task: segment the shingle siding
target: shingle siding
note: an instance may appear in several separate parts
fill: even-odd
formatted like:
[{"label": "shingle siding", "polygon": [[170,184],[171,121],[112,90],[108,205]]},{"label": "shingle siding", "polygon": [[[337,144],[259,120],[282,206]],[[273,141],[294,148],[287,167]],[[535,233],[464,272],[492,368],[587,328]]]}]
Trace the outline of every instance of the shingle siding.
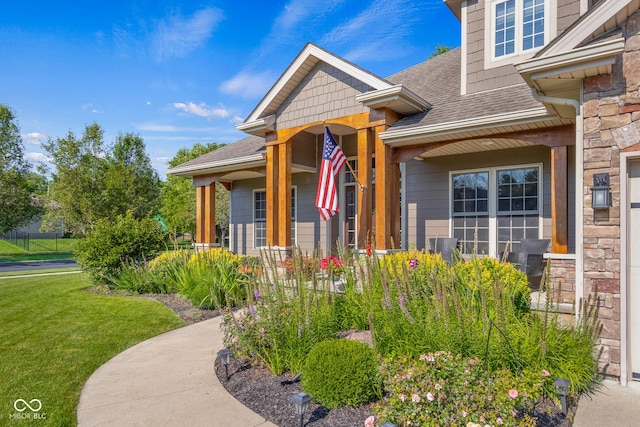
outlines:
[{"label": "shingle siding", "polygon": [[279,129],[284,129],[299,126],[305,124],[364,112],[369,110],[354,99],[357,95],[374,89],[332,66],[325,63],[319,63],[309,73],[289,96],[277,112],[277,125]]}]

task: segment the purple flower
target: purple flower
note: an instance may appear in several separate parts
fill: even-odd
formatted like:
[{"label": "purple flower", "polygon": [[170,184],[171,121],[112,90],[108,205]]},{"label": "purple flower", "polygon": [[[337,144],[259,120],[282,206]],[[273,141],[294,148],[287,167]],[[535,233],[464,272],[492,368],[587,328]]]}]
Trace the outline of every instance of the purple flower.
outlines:
[{"label": "purple flower", "polygon": [[249,309],[250,313],[254,316],[256,315],[256,311],[254,306],[253,305],[249,305]]},{"label": "purple flower", "polygon": [[411,258],[409,261],[409,266],[412,268],[416,268],[418,265],[418,259],[416,258]]},{"label": "purple flower", "polygon": [[256,289],[254,291],[254,297],[256,301],[258,301],[260,296],[259,291],[260,290]]}]

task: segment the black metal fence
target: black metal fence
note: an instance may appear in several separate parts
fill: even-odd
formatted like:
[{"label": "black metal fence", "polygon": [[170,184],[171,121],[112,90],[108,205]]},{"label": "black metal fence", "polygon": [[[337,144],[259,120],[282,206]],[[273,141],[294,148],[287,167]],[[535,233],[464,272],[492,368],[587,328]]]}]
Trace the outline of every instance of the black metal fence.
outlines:
[{"label": "black metal fence", "polygon": [[0,240],[4,241],[28,252],[69,252],[72,248],[72,240],[62,233],[33,233],[12,231],[0,236]]}]

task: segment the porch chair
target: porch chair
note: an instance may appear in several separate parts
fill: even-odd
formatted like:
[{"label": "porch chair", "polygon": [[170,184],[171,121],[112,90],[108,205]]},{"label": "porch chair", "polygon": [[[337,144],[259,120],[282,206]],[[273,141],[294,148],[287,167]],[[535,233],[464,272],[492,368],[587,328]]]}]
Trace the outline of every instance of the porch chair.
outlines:
[{"label": "porch chair", "polygon": [[430,250],[431,254],[437,253],[441,254],[442,258],[445,262],[450,263],[455,262],[458,258],[457,248],[458,246],[458,238],[429,238]]},{"label": "porch chair", "polygon": [[508,253],[506,260],[515,264],[516,269],[525,273],[529,282],[529,284],[532,290],[539,290],[542,277],[544,272],[545,262],[543,256],[547,251],[550,244],[550,239],[522,239],[519,252]]}]

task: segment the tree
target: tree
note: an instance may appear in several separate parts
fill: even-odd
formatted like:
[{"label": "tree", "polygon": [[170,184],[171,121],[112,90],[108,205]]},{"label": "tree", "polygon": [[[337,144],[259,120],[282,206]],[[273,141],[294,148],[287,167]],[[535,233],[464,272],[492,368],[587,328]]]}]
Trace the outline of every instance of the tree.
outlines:
[{"label": "tree", "polygon": [[124,215],[128,210],[132,211],[134,216],[138,218],[144,218],[158,211],[160,203],[160,180],[146,153],[146,147],[141,137],[130,133],[119,135],[108,158],[105,180],[105,195],[107,210],[113,215]]},{"label": "tree", "polygon": [[442,54],[451,50],[451,47],[447,46],[440,45],[438,44],[435,49],[431,54],[429,57],[429,59],[430,59]]},{"label": "tree", "polygon": [[7,106],[0,103],[0,233],[4,233],[29,222],[36,216],[41,213],[42,209],[34,192],[38,185],[36,180],[31,179],[30,164],[24,160],[24,149],[19,129],[14,112]]},{"label": "tree", "polygon": [[[196,226],[196,193],[191,180],[183,177],[169,175],[162,189],[161,204],[162,218],[174,235],[187,232],[194,233]],[[220,241],[224,240],[229,224],[229,197],[228,192],[219,182],[216,186],[216,221],[220,231]],[[169,167],[175,167],[221,147],[216,143],[203,144],[197,143],[191,149],[181,148],[169,162]]]},{"label": "tree", "polygon": [[103,139],[104,132],[96,122],[87,126],[79,140],[71,130],[65,138],[59,138],[43,145],[51,157],[56,169],[50,189],[50,209],[46,216],[63,221],[67,230],[75,234],[83,235],[92,229],[99,220],[113,221],[120,215],[124,215],[129,211],[138,219],[148,217],[156,211],[158,204],[160,182],[145,152],[144,142],[139,136],[131,134],[119,135],[111,149],[106,149]]}]

